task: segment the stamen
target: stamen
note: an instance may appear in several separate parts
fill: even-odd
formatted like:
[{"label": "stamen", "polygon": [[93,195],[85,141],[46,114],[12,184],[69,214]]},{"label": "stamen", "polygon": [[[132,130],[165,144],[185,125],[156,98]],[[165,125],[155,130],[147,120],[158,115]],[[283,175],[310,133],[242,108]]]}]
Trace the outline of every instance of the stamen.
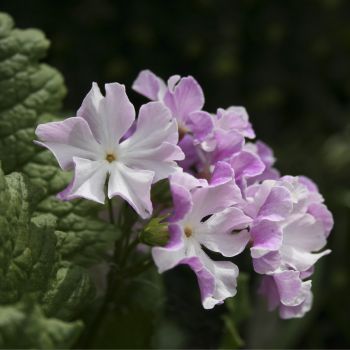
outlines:
[{"label": "stamen", "polygon": [[184,234],[185,232],[186,237],[190,237],[193,233],[192,228],[188,226],[187,225],[184,229]]},{"label": "stamen", "polygon": [[181,140],[189,131],[189,129],[183,125],[179,125],[178,129],[179,135],[179,140]]},{"label": "stamen", "polygon": [[111,153],[108,153],[106,156],[106,160],[110,163],[113,163],[111,162],[116,161],[116,158],[115,154]]}]

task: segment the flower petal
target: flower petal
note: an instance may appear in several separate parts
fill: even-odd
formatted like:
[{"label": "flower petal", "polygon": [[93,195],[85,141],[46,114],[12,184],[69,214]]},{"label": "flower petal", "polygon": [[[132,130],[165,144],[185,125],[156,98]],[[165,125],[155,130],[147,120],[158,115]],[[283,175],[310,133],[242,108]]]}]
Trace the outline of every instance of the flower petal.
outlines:
[{"label": "flower petal", "polygon": [[277,185],[275,181],[267,180],[260,184],[251,186],[246,190],[246,194],[249,199],[249,203],[245,206],[244,210],[246,214],[258,220],[280,221],[286,218],[290,214],[293,207],[291,192],[287,188]]},{"label": "flower petal", "polygon": [[[231,207],[213,215],[206,221],[199,224],[195,230],[199,232],[196,236],[201,244],[212,251],[221,253],[223,256],[228,257],[236,256],[242,252],[250,240],[250,234],[245,228],[251,223],[252,219],[246,216],[239,208]],[[238,233],[232,233],[233,230],[242,230]]]},{"label": "flower petal", "polygon": [[[213,152],[212,159],[212,165],[221,160],[229,160],[233,154],[240,152],[244,143],[244,137],[235,131],[233,130],[229,131],[221,130],[217,130],[215,133],[215,148]],[[212,145],[208,148],[212,147]]]},{"label": "flower petal", "polygon": [[102,152],[101,147],[94,138],[87,122],[83,119],[78,117],[72,117],[59,122],[52,122],[44,124],[40,124],[37,128],[35,132],[40,141],[36,141],[36,143],[49,149],[53,153],[62,169],[67,170],[73,168],[73,157],[88,158],[86,159],[95,160],[99,159]]},{"label": "flower petal", "polygon": [[272,251],[268,253],[259,258],[255,258],[253,259],[253,263],[254,271],[260,274],[269,274],[277,270],[281,265],[281,257],[279,253],[280,252]]},{"label": "flower petal", "polygon": [[149,70],[142,70],[138,75],[132,86],[133,90],[143,95],[151,100],[158,100],[164,93],[166,89],[166,86],[163,80],[161,79]]},{"label": "flower petal", "polygon": [[202,111],[197,111],[189,114],[188,118],[186,122],[187,127],[190,129],[194,137],[195,141],[199,142],[204,141],[207,136],[212,132],[214,126],[212,118],[210,114],[206,112]]},{"label": "flower petal", "polygon": [[219,127],[226,130],[233,129],[240,133],[245,137],[250,138],[255,138],[255,133],[249,120],[248,114],[245,108],[241,106],[232,106],[226,109],[219,108],[217,112],[218,117],[218,121]]},{"label": "flower petal", "polygon": [[293,221],[289,222],[284,228],[284,245],[287,246],[293,247],[302,251],[318,251],[324,247],[327,242],[322,223],[315,220],[313,216],[309,214],[305,214],[301,216],[296,216]]},{"label": "flower petal", "polygon": [[180,121],[186,122],[188,117],[190,113],[201,110],[204,104],[204,95],[202,90],[199,84],[193,77],[189,76],[181,79],[175,87],[173,92],[169,90],[165,93],[164,102],[171,111],[174,117]]},{"label": "flower petal", "polygon": [[189,190],[182,186],[177,184],[171,183],[171,190],[173,201],[173,211],[171,216],[169,219],[170,222],[176,222],[184,219],[187,214],[191,211],[192,207],[192,199]]},{"label": "flower petal", "polygon": [[84,100],[80,109],[78,110],[77,115],[82,117],[88,122],[95,137],[99,142],[112,151],[118,142],[129,129],[135,119],[135,111],[133,106],[129,100],[126,94],[124,85],[117,83],[105,84],[106,96],[102,96],[96,83],[93,83],[92,88]]},{"label": "flower petal", "polygon": [[152,248],[152,256],[158,269],[159,273],[161,273],[174,267],[179,264],[182,260],[186,258],[185,251],[185,247],[183,239],[183,233],[180,227],[175,224],[170,224],[169,227],[170,240],[165,247],[156,247]]},{"label": "flower petal", "polygon": [[95,201],[104,204],[105,198],[104,187],[108,171],[108,165],[106,161],[92,161],[82,158],[74,157],[73,159],[75,166],[75,171],[74,178],[71,184],[62,192],[57,196],[63,200],[71,200],[77,198],[83,198]]},{"label": "flower petal", "polygon": [[103,97],[97,83],[93,82],[90,90],[84,99],[81,106],[77,112],[77,116],[84,118],[89,125],[92,132],[97,141],[101,142],[103,136],[100,129],[100,114],[99,110],[100,106],[100,102],[102,101]]},{"label": "flower petal", "polygon": [[279,313],[281,318],[283,319],[300,318],[304,317],[304,316],[311,308],[313,300],[313,296],[311,290],[311,281],[305,281],[302,285],[302,290],[304,301],[300,304],[295,306],[291,306],[281,305],[279,309]]},{"label": "flower petal", "polygon": [[210,180],[210,185],[214,186],[226,183],[230,181],[234,178],[234,174],[233,170],[230,165],[226,162],[222,161],[220,161],[216,163],[212,176]]},{"label": "flower petal", "polygon": [[202,250],[197,252],[197,255],[189,258],[183,259],[181,263],[189,265],[194,272],[196,273],[201,293],[202,302],[204,309],[211,309],[218,304],[222,304],[226,298],[234,296],[236,293],[237,279],[239,271],[237,266],[231,262],[227,261],[212,261]]},{"label": "flower petal", "polygon": [[149,170],[155,172],[154,182],[167,177],[180,169],[174,161],[184,159],[184,155],[180,148],[176,145],[178,139],[178,135],[176,121],[172,118],[168,109],[159,102],[151,102],[141,107],[136,129],[133,135],[120,144],[120,159],[128,166],[137,169]]},{"label": "flower petal", "polygon": [[214,214],[231,206],[238,203],[241,199],[241,193],[239,189],[233,180],[228,182],[221,185],[215,186],[210,186],[201,188],[194,190],[192,197],[193,203],[193,210],[189,216],[189,220],[194,223],[199,223],[205,216]]},{"label": "flower petal", "polygon": [[251,254],[253,258],[259,258],[263,256],[272,251],[277,251],[281,248],[283,238],[282,231],[278,224],[265,220],[253,226],[251,230],[251,236],[253,240],[253,245],[251,249]]},{"label": "flower petal", "polygon": [[108,184],[108,197],[111,198],[118,195],[128,202],[140,216],[144,219],[149,217],[153,210],[152,204],[150,198],[150,192],[154,174],[153,172],[145,170],[139,170],[131,169],[120,162],[114,162],[111,167],[110,176]]},{"label": "flower petal", "polygon": [[318,221],[322,223],[325,232],[325,236],[328,237],[334,225],[334,222],[332,214],[324,204],[320,203],[312,203],[308,208],[308,213],[309,213]]},{"label": "flower petal", "polygon": [[154,149],[159,147],[164,141],[173,144],[177,144],[178,140],[178,133],[176,120],[171,115],[169,109],[159,102],[150,102],[141,106],[135,132],[130,138],[124,141],[121,146],[127,154],[129,156],[137,156],[137,153],[145,149]]},{"label": "flower petal", "polygon": [[261,174],[265,169],[265,165],[258,156],[251,152],[246,151],[242,151],[237,154],[233,155],[230,161],[230,163],[235,173],[236,180],[243,178],[247,178],[256,176]]}]

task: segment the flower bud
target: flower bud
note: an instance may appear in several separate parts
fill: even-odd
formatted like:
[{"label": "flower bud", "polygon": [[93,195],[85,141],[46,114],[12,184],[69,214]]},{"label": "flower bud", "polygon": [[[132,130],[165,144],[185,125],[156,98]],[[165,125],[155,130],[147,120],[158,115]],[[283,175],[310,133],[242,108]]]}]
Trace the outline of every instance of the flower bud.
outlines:
[{"label": "flower bud", "polygon": [[168,223],[163,221],[166,217],[164,215],[160,217],[152,218],[141,232],[139,238],[142,243],[152,246],[164,246],[168,243],[169,239]]}]

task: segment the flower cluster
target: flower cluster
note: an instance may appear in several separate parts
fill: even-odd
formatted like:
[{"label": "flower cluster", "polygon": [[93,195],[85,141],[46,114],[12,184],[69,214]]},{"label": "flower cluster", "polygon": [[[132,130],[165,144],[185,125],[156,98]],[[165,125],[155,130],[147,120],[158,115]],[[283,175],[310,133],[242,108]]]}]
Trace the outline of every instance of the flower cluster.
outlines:
[{"label": "flower cluster", "polygon": [[169,179],[172,198],[171,214],[167,219],[168,234],[166,245],[152,247],[152,255],[160,273],[181,264],[188,265],[197,276],[204,308],[209,309],[236,294],[238,268],[231,260],[249,247],[254,271],[262,276],[260,291],[267,298],[270,309],[278,308],[281,318],[301,317],[311,308],[312,298],[310,277],[317,260],[331,251],[323,249],[333,225],[333,220],[315,184],[305,177],[281,176],[274,166],[275,160],[271,149],[261,141],[253,142],[255,134],[245,108],[234,106],[211,113],[204,111],[204,94],[198,82],[192,77],[171,76],[166,83],[150,71],[141,71],[132,88],[152,101],[141,106],[136,122],[134,108],[126,95],[124,86],[116,83],[105,85],[106,95],[102,95],[97,85],[93,84],[76,116],[62,121],[39,125],[36,131],[39,144],[51,150],[63,170],[74,169],[74,177],[71,183],[59,196],[63,201],[81,197],[104,203],[106,190],[108,197],[120,196],[131,205],[142,219],[151,218],[153,211],[150,193],[151,185],[162,179]]}]

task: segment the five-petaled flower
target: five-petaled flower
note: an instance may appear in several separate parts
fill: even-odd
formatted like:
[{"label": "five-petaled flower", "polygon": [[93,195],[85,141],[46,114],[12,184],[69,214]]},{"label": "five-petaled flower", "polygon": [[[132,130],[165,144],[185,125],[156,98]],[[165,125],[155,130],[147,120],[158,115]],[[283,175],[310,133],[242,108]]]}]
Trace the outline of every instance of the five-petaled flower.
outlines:
[{"label": "five-petaled flower", "polygon": [[135,110],[128,98],[123,85],[115,83],[105,85],[106,96],[102,95],[95,82],[84,100],[76,116],[59,122],[55,122],[39,125],[36,130],[36,134],[39,139],[37,143],[51,150],[57,159],[62,169],[67,170],[74,168],[74,177],[70,185],[58,195],[62,199],[69,200],[80,196],[104,204],[105,196],[104,186],[108,179],[108,198],[119,195],[127,201],[137,212],[143,218],[149,217],[152,212],[152,204],[150,198],[151,184],[167,177],[180,168],[175,161],[185,158],[182,152],[177,145],[178,139],[177,123],[167,108],[159,102],[152,102],[141,106],[134,133],[130,137],[123,140],[124,136],[132,126],[135,120]]},{"label": "five-petaled flower", "polygon": [[[153,257],[160,273],[180,264],[188,264],[196,274],[198,279],[204,308],[209,309],[223,302],[226,298],[236,295],[238,268],[235,264],[229,261],[214,261],[206,253],[202,247],[214,252],[220,253],[226,257],[232,257],[242,252],[249,240],[249,233],[245,228],[253,221],[236,205],[242,201],[241,192],[235,183],[232,168],[226,163],[220,161],[217,165],[210,183],[205,180],[199,180],[186,173],[173,174],[170,181],[174,205],[174,210],[170,222],[169,228],[171,237],[166,247],[155,247],[152,251]],[[239,233],[232,232],[239,229]]]}]

